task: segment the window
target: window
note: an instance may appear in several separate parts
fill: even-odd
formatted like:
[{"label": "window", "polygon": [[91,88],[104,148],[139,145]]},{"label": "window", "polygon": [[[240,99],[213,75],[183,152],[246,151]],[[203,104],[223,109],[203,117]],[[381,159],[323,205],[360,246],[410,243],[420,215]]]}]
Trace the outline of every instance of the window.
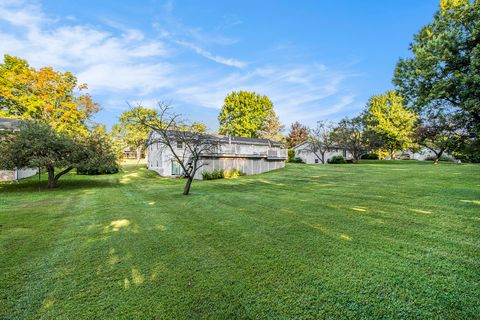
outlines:
[{"label": "window", "polygon": [[176,160],[172,160],[171,170],[171,174],[176,176],[180,175],[180,165]]},{"label": "window", "polygon": [[346,158],[347,154],[346,150],[344,148],[343,150],[343,157]]},{"label": "window", "polygon": [[182,149],[183,148],[183,144],[182,141],[177,141],[177,148]]},{"label": "window", "polygon": [[315,159],[315,164],[318,164],[319,163],[319,159]]}]

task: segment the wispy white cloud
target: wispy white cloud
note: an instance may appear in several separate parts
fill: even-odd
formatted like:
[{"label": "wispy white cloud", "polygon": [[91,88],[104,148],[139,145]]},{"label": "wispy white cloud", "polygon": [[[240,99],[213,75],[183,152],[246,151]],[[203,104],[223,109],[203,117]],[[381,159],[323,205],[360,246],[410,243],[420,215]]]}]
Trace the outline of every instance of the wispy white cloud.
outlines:
[{"label": "wispy white cloud", "polygon": [[192,43],[180,40],[177,40],[174,42],[180,45],[191,49],[203,57],[218,63],[232,67],[243,68],[247,65],[247,63],[236,59],[231,58],[227,58],[217,55],[215,55],[208,51]]},{"label": "wispy white cloud", "polygon": [[[3,0],[0,4],[0,54],[9,53],[26,59],[34,66],[39,67],[48,65],[56,68],[75,72],[81,82],[87,82],[93,95],[101,96],[107,113],[127,108],[125,100],[151,105],[158,100],[171,100],[179,109],[191,106],[213,109],[220,108],[226,94],[234,90],[251,90],[270,96],[283,122],[290,123],[296,120],[313,121],[341,113],[355,106],[355,95],[344,89],[345,83],[353,74],[346,72],[334,70],[323,64],[310,62],[288,64],[252,62],[248,63],[240,59],[224,57],[204,48],[211,46],[230,46],[237,41],[221,35],[210,35],[199,28],[187,26],[172,16],[173,4],[167,4],[168,17],[166,21],[157,21],[156,31],[159,36],[153,37],[142,31],[114,21],[106,20],[94,25],[82,23],[74,17],[51,18],[39,6],[28,1]],[[178,61],[176,53],[186,48],[203,57],[219,64],[218,69],[197,61]],[[241,24],[240,18],[229,18],[220,29]]]}]

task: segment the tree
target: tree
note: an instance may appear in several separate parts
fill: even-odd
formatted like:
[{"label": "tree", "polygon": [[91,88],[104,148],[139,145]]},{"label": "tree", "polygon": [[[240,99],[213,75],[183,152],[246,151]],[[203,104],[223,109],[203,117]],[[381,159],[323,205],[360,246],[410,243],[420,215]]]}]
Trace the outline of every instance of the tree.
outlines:
[{"label": "tree", "polygon": [[[94,156],[92,152],[82,144],[70,137],[59,133],[54,129],[46,124],[40,122],[30,121],[21,121],[16,131],[7,133],[0,142],[0,167],[8,169],[27,167],[32,167],[45,168],[48,174],[48,188],[54,188],[58,186],[58,182],[61,177],[90,158]],[[57,167],[61,172],[56,172]]]},{"label": "tree", "polygon": [[281,133],[284,128],[274,110],[272,109],[267,117],[264,122],[263,128],[258,131],[258,138],[266,139],[277,142],[281,142],[285,138]]},{"label": "tree", "polygon": [[138,118],[155,118],[158,114],[156,110],[146,108],[140,105],[138,105],[122,113],[119,118],[120,123],[112,127],[112,134],[115,138],[117,140],[121,141],[124,147],[130,147],[135,149],[137,161],[140,160],[145,149],[145,145],[147,141],[151,129],[143,123],[137,121]]},{"label": "tree", "polygon": [[[188,196],[196,172],[204,165],[198,162],[204,154],[210,153],[215,151],[218,145],[218,139],[214,136],[199,132],[198,127],[192,126],[181,120],[181,115],[172,113],[169,105],[159,101],[158,106],[159,111],[158,114],[144,113],[137,109],[131,110],[135,117],[138,124],[150,128],[154,132],[147,144],[152,144],[159,143],[164,147],[169,149],[173,155],[173,160],[176,160],[182,169],[183,175],[187,180],[184,189],[183,194]],[[176,146],[180,143],[183,147],[179,152]]]},{"label": "tree", "polygon": [[413,145],[412,135],[417,119],[417,115],[413,112],[406,109],[403,103],[403,97],[392,90],[382,95],[377,95],[370,98],[368,103],[365,117],[368,124],[367,128],[380,137],[384,144],[383,148],[390,154],[391,159],[394,159],[394,152],[407,149]]},{"label": "tree", "polygon": [[348,151],[352,155],[354,163],[357,163],[361,158],[361,156],[370,150],[378,148],[379,144],[373,133],[366,130],[365,122],[363,116],[358,116],[353,118],[345,118],[340,121],[332,133],[332,138],[335,143]]},{"label": "tree", "polygon": [[0,117],[18,118],[39,121],[48,124],[58,131],[72,136],[85,134],[88,130],[87,123],[92,114],[98,111],[98,106],[84,90],[88,89],[86,84],[77,85],[77,78],[69,72],[62,72],[56,71],[49,67],[38,69],[31,68],[26,61],[17,57],[5,55],[4,61],[0,66]]},{"label": "tree", "polygon": [[117,173],[120,170],[117,162],[117,154],[111,137],[107,133],[105,125],[96,125],[88,134],[84,139],[84,143],[92,155],[77,167],[77,174],[85,174],[92,175]]},{"label": "tree", "polygon": [[218,118],[220,124],[219,133],[225,135],[258,138],[260,132],[268,126],[267,117],[272,116],[273,104],[267,96],[262,96],[254,92],[240,91],[238,92],[234,91],[226,96]]},{"label": "tree", "polygon": [[291,125],[289,134],[286,138],[287,144],[289,148],[292,148],[297,145],[309,139],[309,131],[307,127],[301,124],[297,121]]},{"label": "tree", "polygon": [[433,21],[422,28],[415,36],[410,48],[413,54],[412,58],[400,59],[396,66],[393,82],[401,93],[407,100],[408,106],[420,114],[431,113],[435,114],[438,110],[456,113],[463,122],[463,126],[469,129],[470,133],[478,139],[480,135],[480,79],[479,75],[480,65],[480,0],[441,0],[440,9],[434,16]]},{"label": "tree", "polygon": [[334,145],[333,124],[329,122],[325,121],[318,121],[316,127],[310,131],[309,137],[306,149],[314,154],[325,165],[325,153],[333,149]]},{"label": "tree", "polygon": [[462,129],[462,120],[451,114],[437,114],[436,116],[428,118],[423,118],[420,125],[416,129],[414,133],[414,140],[420,145],[432,151],[435,155],[435,159],[434,163],[437,164],[445,151],[453,152],[458,147],[463,145],[467,138],[468,138],[464,129]]}]

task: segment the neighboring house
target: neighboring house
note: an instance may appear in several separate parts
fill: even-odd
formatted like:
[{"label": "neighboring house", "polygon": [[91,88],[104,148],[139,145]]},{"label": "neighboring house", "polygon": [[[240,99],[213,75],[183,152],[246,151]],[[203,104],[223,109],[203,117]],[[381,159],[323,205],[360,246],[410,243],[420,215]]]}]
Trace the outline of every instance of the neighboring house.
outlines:
[{"label": "neighboring house", "polygon": [[[13,170],[3,170],[2,171],[0,167],[0,181],[9,181],[18,180],[32,176],[38,173],[38,169],[28,168],[17,168]],[[0,131],[13,131],[17,129],[17,125],[19,121],[18,119],[0,118]]]},{"label": "neighboring house", "polygon": [[[397,159],[410,159],[423,161],[428,160],[432,160],[436,157],[435,153],[431,150],[427,148],[423,148],[418,151],[414,152],[410,151],[406,151],[398,153],[396,156]],[[444,157],[449,159],[454,160],[454,156],[447,152],[443,152],[442,157]]]},{"label": "neighboring house", "polygon": [[[136,159],[137,155],[136,151],[135,149],[128,146],[123,149],[123,158],[126,159]],[[142,150],[141,158],[144,158],[145,156],[144,152]]]},{"label": "neighboring house", "polygon": [[[206,135],[206,138],[213,139],[218,144],[215,151],[203,154],[199,160],[199,165],[204,165],[197,172],[194,179],[202,179],[202,172],[211,172],[218,169],[226,171],[239,170],[248,175],[257,174],[285,167],[285,162],[288,157],[286,149],[281,148],[280,144],[264,139],[237,137],[229,137],[217,135]],[[182,170],[180,165],[173,155],[170,149],[159,143],[154,143],[157,133],[152,132],[149,139],[148,156],[148,169],[155,171],[160,175],[166,177],[176,177],[182,175]],[[176,148],[177,154],[182,155],[185,146],[179,141],[172,147]]]},{"label": "neighboring house", "polygon": [[[309,145],[308,141],[305,141],[292,148],[295,152],[295,157],[302,159],[303,162],[307,164],[322,164],[321,158],[316,155],[309,149]],[[345,149],[340,147],[336,147],[325,153],[325,164],[330,159],[335,156],[342,156],[346,159],[352,159],[351,154]]]}]

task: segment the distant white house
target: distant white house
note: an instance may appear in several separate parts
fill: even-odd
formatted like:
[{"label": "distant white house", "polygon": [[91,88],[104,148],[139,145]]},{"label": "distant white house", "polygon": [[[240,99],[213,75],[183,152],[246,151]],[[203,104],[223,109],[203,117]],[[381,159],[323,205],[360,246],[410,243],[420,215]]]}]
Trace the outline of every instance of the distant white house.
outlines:
[{"label": "distant white house", "polygon": [[[217,170],[231,171],[235,169],[239,170],[248,175],[257,174],[285,167],[285,162],[288,157],[287,149],[283,149],[278,143],[265,139],[238,137],[230,137],[218,135],[208,135],[208,139],[215,139],[218,144],[214,151],[203,154],[199,160],[199,164],[204,166],[197,171],[194,179],[202,179],[202,172],[210,172]],[[166,177],[176,177],[182,175],[182,170],[180,165],[174,157],[172,152],[167,147],[155,141],[158,137],[158,133],[152,132],[149,138],[149,142],[147,162],[148,169],[155,171],[160,175]],[[185,147],[180,140],[172,147],[176,148],[177,154],[182,154]]]},{"label": "distant white house", "polygon": [[[295,152],[295,157],[302,159],[303,162],[307,164],[322,164],[321,159],[313,152],[309,148],[308,141],[305,141],[292,148]],[[351,155],[346,149],[339,147],[335,147],[325,153],[325,164],[329,160],[335,156],[341,156],[348,160],[353,159]]]},{"label": "distant white house", "polygon": [[[431,150],[427,148],[421,148],[421,149],[415,152],[410,151],[406,151],[399,153],[396,155],[397,159],[403,159],[407,158],[409,159],[422,161],[434,159],[436,157],[435,153]],[[451,154],[447,152],[443,152],[442,157],[444,157],[451,160],[454,160],[454,156]]]},{"label": "distant white house", "polygon": [[[18,180],[32,176],[38,173],[38,169],[30,168],[16,168],[13,170],[3,170],[2,171],[0,167],[0,181],[11,181]],[[4,118],[0,118],[0,131],[12,131],[16,130],[19,120],[17,119]]]}]

